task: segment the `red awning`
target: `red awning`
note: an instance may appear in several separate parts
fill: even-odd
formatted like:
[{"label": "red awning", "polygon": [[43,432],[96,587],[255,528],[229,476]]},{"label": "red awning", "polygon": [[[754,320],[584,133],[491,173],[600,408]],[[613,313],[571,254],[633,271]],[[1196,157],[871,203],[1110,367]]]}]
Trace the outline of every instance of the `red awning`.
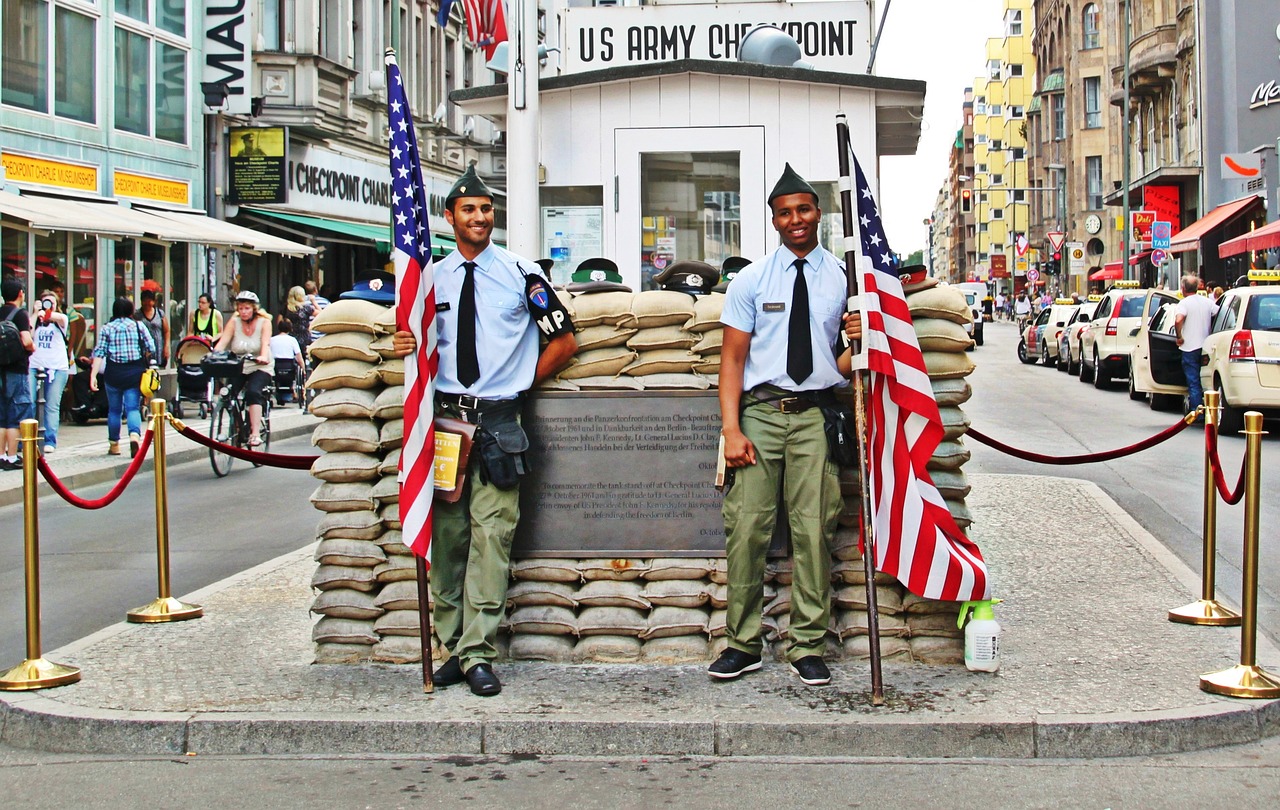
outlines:
[{"label": "red awning", "polygon": [[1138,265],[1151,254],[1151,250],[1141,252],[1130,257],[1129,263],[1132,267]]},{"label": "red awning", "polygon": [[1278,220],[1221,244],[1219,248],[1219,257],[1223,258],[1244,253],[1270,249],[1280,247],[1280,220]]},{"label": "red awning", "polygon": [[1176,253],[1198,249],[1200,240],[1206,234],[1229,223],[1244,214],[1263,205],[1263,199],[1257,196],[1249,196],[1232,201],[1219,206],[1197,221],[1173,236],[1169,252]]},{"label": "red awning", "polygon": [[1103,268],[1090,274],[1089,280],[1093,281],[1116,280],[1121,280],[1124,276],[1122,262],[1117,261],[1105,264]]}]

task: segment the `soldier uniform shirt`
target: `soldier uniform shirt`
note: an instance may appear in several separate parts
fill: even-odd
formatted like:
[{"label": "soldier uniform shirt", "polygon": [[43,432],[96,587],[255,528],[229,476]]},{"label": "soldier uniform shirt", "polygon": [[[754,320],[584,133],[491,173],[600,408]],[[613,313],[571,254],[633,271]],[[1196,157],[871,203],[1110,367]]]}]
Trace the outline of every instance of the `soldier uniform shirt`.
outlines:
[{"label": "soldier uniform shirt", "polygon": [[[467,394],[486,399],[512,399],[529,389],[533,384],[539,355],[539,338],[524,297],[525,279],[518,266],[519,257],[491,243],[475,260],[476,340],[480,376],[470,388],[458,381],[457,346],[459,298],[466,272],[463,266],[464,258],[456,249],[436,265],[435,280],[438,331],[439,371],[437,391],[450,394]],[[532,272],[535,265],[526,262]]]},{"label": "soldier uniform shirt", "polygon": [[[842,264],[828,251],[819,245],[806,256],[798,257],[788,248],[781,245],[764,258],[743,268],[728,286],[721,319],[723,325],[751,334],[751,340],[743,374],[743,390],[748,391],[765,383],[790,391],[824,390],[843,384],[846,380],[837,367],[834,346],[839,334],[847,296],[847,281]],[[804,258],[809,296],[813,373],[798,387],[787,373],[787,343],[797,258]]]}]

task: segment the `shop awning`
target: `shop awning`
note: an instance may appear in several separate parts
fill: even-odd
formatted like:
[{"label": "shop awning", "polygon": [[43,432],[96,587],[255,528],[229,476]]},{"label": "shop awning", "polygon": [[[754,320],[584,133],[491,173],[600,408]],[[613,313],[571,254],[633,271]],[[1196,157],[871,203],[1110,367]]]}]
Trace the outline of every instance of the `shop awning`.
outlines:
[{"label": "shop awning", "polygon": [[1220,205],[1200,219],[1183,229],[1173,237],[1169,252],[1176,253],[1198,249],[1201,238],[1206,234],[1228,224],[1243,215],[1263,205],[1263,199],[1257,196],[1248,196]]},{"label": "shop awning", "polygon": [[1276,248],[1280,248],[1280,219],[1221,244],[1219,248],[1219,257],[1223,258],[1244,253]]},{"label": "shop awning", "polygon": [[146,232],[135,223],[127,223],[102,206],[78,203],[68,200],[0,192],[0,215],[37,231],[64,231],[105,236],[111,238],[139,238]]},{"label": "shop awning", "polygon": [[360,241],[375,243],[380,251],[388,251],[390,247],[390,223],[379,225],[290,213],[262,208],[246,208],[255,214],[290,223],[354,238]]},{"label": "shop awning", "polygon": [[1124,276],[1122,261],[1106,263],[1102,268],[1090,274],[1089,281],[1121,280]]},{"label": "shop awning", "polygon": [[224,244],[261,253],[274,253],[291,256],[314,255],[319,251],[314,247],[232,223],[203,216],[172,211],[156,211],[146,212],[155,219],[167,219],[186,229],[196,230],[205,235],[205,239],[188,241],[201,241],[206,244]]},{"label": "shop awning", "polygon": [[1148,250],[1132,255],[1129,260],[1130,266],[1135,266],[1141,264],[1143,260],[1150,256],[1152,251]]}]

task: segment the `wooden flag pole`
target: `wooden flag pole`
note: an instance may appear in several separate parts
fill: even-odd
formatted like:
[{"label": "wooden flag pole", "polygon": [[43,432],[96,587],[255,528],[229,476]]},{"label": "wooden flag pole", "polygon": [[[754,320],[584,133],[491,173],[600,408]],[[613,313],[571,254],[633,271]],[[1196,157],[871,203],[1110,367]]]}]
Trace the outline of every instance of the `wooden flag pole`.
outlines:
[{"label": "wooden flag pole", "polygon": [[[868,620],[868,641],[873,705],[884,706],[881,652],[875,577],[875,538],[869,517],[871,509],[868,470],[865,388],[869,372],[863,368],[854,371],[852,390],[852,407],[854,412],[858,446],[858,464],[860,489],[859,530],[864,543],[863,557]],[[860,293],[858,262],[861,252],[854,220],[853,182],[849,157],[851,150],[846,114],[840,112],[836,119],[839,176],[848,296],[851,304]],[[856,356],[859,346],[851,345],[851,353]]]},{"label": "wooden flag pole", "polygon": [[434,691],[434,677],[431,638],[431,620],[428,590],[428,570],[425,558],[415,554],[419,615],[420,635],[422,658],[423,692],[429,694]]}]

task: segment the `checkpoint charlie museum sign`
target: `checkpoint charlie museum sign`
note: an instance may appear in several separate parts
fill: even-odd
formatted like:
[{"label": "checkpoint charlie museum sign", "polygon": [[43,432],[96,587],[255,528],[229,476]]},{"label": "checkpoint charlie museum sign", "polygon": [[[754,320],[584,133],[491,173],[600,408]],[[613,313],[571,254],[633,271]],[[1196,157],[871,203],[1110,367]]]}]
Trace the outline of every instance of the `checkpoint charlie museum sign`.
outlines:
[{"label": "checkpoint charlie museum sign", "polygon": [[634,64],[691,59],[716,60],[736,60],[739,42],[753,28],[759,25],[776,25],[799,42],[804,60],[821,70],[848,70],[850,65],[864,65],[869,61],[872,30],[868,3],[855,1],[714,5],[657,5],[614,7],[572,7],[564,9],[561,42],[564,53],[562,67],[566,74]]}]

